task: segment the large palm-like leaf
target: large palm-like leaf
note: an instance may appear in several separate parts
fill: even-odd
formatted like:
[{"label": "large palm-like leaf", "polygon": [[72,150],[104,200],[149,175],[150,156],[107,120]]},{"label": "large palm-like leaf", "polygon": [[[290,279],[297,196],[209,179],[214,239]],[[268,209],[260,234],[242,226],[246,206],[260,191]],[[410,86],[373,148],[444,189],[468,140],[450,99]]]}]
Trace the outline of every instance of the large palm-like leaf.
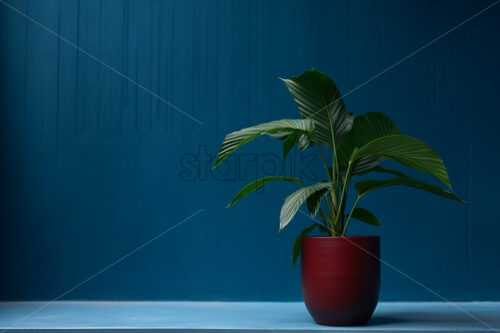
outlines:
[{"label": "large palm-like leaf", "polygon": [[283,132],[287,133],[292,132],[298,132],[307,136],[312,140],[314,140],[314,124],[312,120],[308,119],[284,119],[282,120],[274,121],[257,125],[252,127],[246,128],[229,134],[225,137],[215,161],[213,168],[216,168],[220,163],[237,149],[243,145],[251,141],[260,135],[267,134],[273,134]]},{"label": "large palm-like leaf", "polygon": [[285,199],[284,205],[282,207],[280,214],[280,231],[287,226],[289,222],[293,219],[298,210],[306,201],[309,197],[315,193],[331,186],[330,182],[320,182],[313,185],[301,188],[293,193]]},{"label": "large palm-like leaf", "polygon": [[427,192],[458,201],[462,201],[458,196],[451,192],[443,189],[441,187],[430,184],[411,177],[405,176],[407,177],[400,177],[384,180],[363,180],[356,182],[355,186],[358,192],[359,196],[363,196],[372,191],[385,187],[399,185],[409,186],[410,187],[423,190]]},{"label": "large palm-like leaf", "polygon": [[305,135],[301,135],[301,136],[299,139],[297,149],[300,151],[306,150],[307,149],[314,145],[314,143],[313,141],[309,139],[309,137]]},{"label": "large palm-like leaf", "polygon": [[368,172],[372,172],[385,173],[395,175],[401,177],[407,177],[407,175],[399,171],[390,169],[380,166],[375,166],[375,167],[369,170],[368,171]]},{"label": "large palm-like leaf", "polygon": [[301,185],[303,184],[298,178],[283,176],[267,176],[253,181],[248,184],[244,187],[237,193],[233,199],[227,206],[227,209],[245,196],[261,188],[265,185],[271,182],[278,180],[283,180],[297,183]]},{"label": "large palm-like leaf", "polygon": [[297,144],[297,150],[301,151],[305,150],[311,147],[315,143],[309,138],[311,137],[302,133],[298,131],[293,132],[288,131],[282,132],[267,134],[274,138],[279,140],[283,140],[283,155],[285,160],[286,157],[295,144]]},{"label": "large palm-like leaf", "polygon": [[[391,135],[402,134],[399,130],[387,116],[382,113],[376,112],[371,112],[364,115],[356,117],[351,130],[339,146],[338,153],[338,157],[340,169],[345,172],[350,158],[355,149],[363,146],[378,138]],[[380,156],[366,156],[359,159],[351,171],[351,175],[362,174],[370,171],[381,162],[384,158]]]},{"label": "large palm-like leaf", "polygon": [[306,201],[307,207],[313,219],[315,218],[321,206],[321,202],[323,198],[328,192],[330,188],[326,187],[322,189],[313,193],[313,194],[308,197]]},{"label": "large palm-like leaf", "polygon": [[349,162],[351,165],[351,175],[362,174],[371,171],[376,171],[375,167],[382,161],[388,158],[396,161],[406,166],[429,174],[435,177],[451,189],[451,185],[449,179],[445,166],[440,156],[431,148],[423,142],[417,139],[402,134],[387,116],[381,113],[376,112],[372,112],[356,118],[354,125],[352,130],[339,147],[339,158],[341,170],[345,171]]},{"label": "large palm-like leaf", "polygon": [[[307,149],[314,145],[313,141],[309,139],[309,136],[302,134],[301,134],[298,140],[297,150],[302,151]],[[268,135],[279,140],[285,140],[285,141],[289,139],[293,132],[288,131],[286,132],[272,133]],[[285,142],[284,145],[285,146]],[[285,151],[285,147],[284,148]]]},{"label": "large palm-like leaf", "polygon": [[[354,115],[347,112],[340,92],[333,81],[326,75],[313,69],[298,76],[292,77],[288,79],[282,79],[295,99],[303,118],[313,118],[316,131],[316,136],[319,141],[332,148],[332,135],[330,125],[330,120],[332,126],[335,142],[338,144],[342,139],[351,129],[354,119]],[[303,143],[303,147],[311,146]],[[308,140],[305,137],[303,141]]]},{"label": "large palm-like leaf", "polygon": [[366,209],[359,207],[355,208],[354,207],[352,214],[352,218],[354,218],[362,222],[372,225],[378,226],[382,226],[378,220],[373,213],[372,213]]},{"label": "large palm-like leaf", "polygon": [[283,160],[285,160],[288,154],[295,144],[299,141],[301,136],[303,136],[304,135],[297,131],[292,133],[284,140],[283,145]]},{"label": "large palm-like leaf", "polygon": [[369,157],[373,156],[383,158],[389,158],[398,162],[408,167],[427,173],[433,176],[442,182],[451,190],[451,186],[445,166],[440,156],[434,150],[418,139],[403,135],[392,135],[379,138],[354,151],[349,161],[356,166],[357,161],[365,157]]}]

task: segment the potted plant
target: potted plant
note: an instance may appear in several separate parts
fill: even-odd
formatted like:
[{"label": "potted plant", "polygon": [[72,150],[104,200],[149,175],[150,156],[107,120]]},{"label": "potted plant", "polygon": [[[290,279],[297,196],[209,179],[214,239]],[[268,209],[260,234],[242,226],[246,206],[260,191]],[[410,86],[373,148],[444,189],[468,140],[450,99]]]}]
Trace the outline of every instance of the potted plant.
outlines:
[{"label": "potted plant", "polygon": [[[315,147],[321,155],[328,180],[305,186],[300,179],[282,175],[265,177],[251,182],[238,192],[228,206],[232,205],[245,196],[271,182],[279,180],[297,183],[299,188],[286,198],[280,212],[279,231],[285,228],[305,203],[313,221],[296,239],[291,252],[294,265],[301,252],[302,287],[305,304],[316,323],[327,325],[361,325],[369,320],[377,304],[380,284],[379,236],[345,236],[352,219],[376,226],[381,225],[375,215],[358,205],[363,197],[374,190],[390,186],[403,185],[426,191],[446,198],[462,201],[453,191],[445,166],[440,156],[424,142],[403,134],[385,114],[377,112],[372,112],[356,117],[347,111],[341,95],[335,84],[327,75],[313,69],[298,76],[283,80],[296,101],[302,119],[284,119],[261,124],[228,134],[223,142],[214,164],[214,168],[241,146],[261,135],[267,135],[283,141],[283,153],[284,159],[294,146],[300,151]],[[429,174],[444,184],[444,188],[410,177],[402,172],[380,166],[381,162],[387,159],[393,160],[409,168]],[[357,196],[351,208],[346,208],[349,185],[354,178],[371,173],[380,173],[391,177],[384,179],[361,179],[354,184]],[[305,237],[315,228],[325,233],[327,237]]]}]

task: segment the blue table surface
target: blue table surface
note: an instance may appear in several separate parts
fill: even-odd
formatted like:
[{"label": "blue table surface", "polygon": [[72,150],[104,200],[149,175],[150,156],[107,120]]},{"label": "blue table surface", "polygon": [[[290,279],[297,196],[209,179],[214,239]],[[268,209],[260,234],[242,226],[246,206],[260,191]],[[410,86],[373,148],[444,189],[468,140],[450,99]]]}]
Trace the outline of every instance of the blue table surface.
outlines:
[{"label": "blue table surface", "polygon": [[42,329],[46,332],[53,330],[103,330],[124,328],[133,329],[148,329],[163,330],[171,332],[234,331],[242,332],[247,331],[304,332],[321,330],[350,331],[375,331],[408,332],[425,330],[443,332],[493,332],[500,331],[500,303],[494,302],[460,303],[380,303],[368,325],[360,327],[326,327],[315,324],[309,315],[303,303],[297,302],[111,302],[56,302],[49,304],[45,302],[0,302],[0,332],[7,328],[14,331],[23,330]]}]

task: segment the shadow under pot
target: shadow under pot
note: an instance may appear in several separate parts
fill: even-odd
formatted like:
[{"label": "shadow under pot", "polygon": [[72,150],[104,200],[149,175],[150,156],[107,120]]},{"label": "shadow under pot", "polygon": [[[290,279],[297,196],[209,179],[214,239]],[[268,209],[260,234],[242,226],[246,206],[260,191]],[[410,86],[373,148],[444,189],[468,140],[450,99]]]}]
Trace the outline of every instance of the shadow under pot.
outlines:
[{"label": "shadow under pot", "polygon": [[303,298],[309,312],[316,323],[331,326],[351,326],[364,325],[371,317],[376,307],[378,301],[380,285],[380,238],[376,236],[353,236],[349,237],[304,237],[302,241],[301,268]]}]

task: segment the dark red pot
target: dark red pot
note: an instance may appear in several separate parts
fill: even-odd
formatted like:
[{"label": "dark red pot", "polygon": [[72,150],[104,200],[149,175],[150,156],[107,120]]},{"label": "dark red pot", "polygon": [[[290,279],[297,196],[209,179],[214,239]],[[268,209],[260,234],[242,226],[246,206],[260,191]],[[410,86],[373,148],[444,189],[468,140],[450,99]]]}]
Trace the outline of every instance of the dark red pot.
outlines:
[{"label": "dark red pot", "polygon": [[351,237],[303,237],[302,242],[301,267],[303,296],[307,309],[317,324],[333,326],[344,326],[363,325],[369,320],[377,304],[380,286],[380,263],[378,259],[380,255],[380,238],[376,236],[355,236]]}]

